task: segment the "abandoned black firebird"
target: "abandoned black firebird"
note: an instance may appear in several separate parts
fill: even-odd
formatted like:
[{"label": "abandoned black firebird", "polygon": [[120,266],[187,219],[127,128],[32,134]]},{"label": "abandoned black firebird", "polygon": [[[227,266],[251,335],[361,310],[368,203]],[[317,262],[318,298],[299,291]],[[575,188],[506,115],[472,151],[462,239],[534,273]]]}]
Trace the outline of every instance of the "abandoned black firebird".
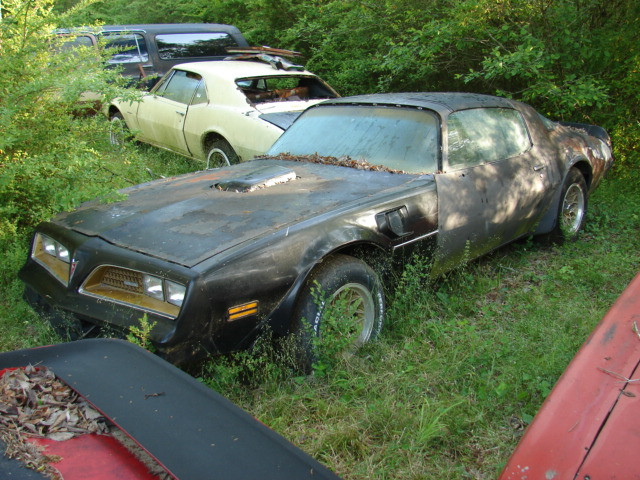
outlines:
[{"label": "abandoned black firebird", "polygon": [[307,110],[273,146],[266,157],[228,167],[154,181],[122,190],[127,199],[113,203],[89,202],[38,226],[28,260],[20,273],[30,303],[73,319],[86,329],[95,326],[123,329],[138,325],[144,313],[155,326],[150,336],[160,354],[176,363],[183,363],[198,353],[223,353],[248,346],[266,325],[279,335],[294,331],[309,332],[303,338],[321,334],[324,309],[337,299],[356,309],[343,320],[355,323],[354,344],[360,344],[375,336],[382,327],[385,305],[380,258],[401,263],[415,251],[429,252],[433,276],[527,234],[540,234],[573,239],[584,223],[588,197],[613,162],[608,134],[601,127],[552,123],[525,104],[503,98],[463,93],[413,93],[363,96],[330,100]]}]

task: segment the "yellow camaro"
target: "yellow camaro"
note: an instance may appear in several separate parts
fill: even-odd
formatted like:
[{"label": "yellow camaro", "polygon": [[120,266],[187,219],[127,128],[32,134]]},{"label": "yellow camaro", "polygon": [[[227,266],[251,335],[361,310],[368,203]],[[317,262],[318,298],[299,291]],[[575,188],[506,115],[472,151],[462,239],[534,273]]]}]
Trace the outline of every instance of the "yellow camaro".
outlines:
[{"label": "yellow camaro", "polygon": [[109,106],[108,115],[111,122],[110,140],[115,145],[123,141],[123,134],[127,128],[134,134],[136,139],[205,162],[205,168],[211,168],[236,163],[264,153],[303,110],[323,100],[339,96],[332,88],[317,76],[276,56],[256,55],[244,60],[195,62],[176,65],[138,102],[116,101]]}]

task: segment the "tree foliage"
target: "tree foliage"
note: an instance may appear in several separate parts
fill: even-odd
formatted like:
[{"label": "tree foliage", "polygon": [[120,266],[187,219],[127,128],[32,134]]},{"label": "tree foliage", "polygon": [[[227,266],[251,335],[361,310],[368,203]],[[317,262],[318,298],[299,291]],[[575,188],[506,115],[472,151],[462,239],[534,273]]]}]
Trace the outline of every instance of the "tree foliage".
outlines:
[{"label": "tree foliage", "polygon": [[304,1],[282,0],[196,0],[156,6],[151,0],[131,0],[125,9],[121,1],[99,2],[84,20],[116,21],[124,23],[161,21],[184,22],[188,21],[230,23],[238,26],[253,43],[300,50],[307,56],[309,68],[319,72],[344,94],[367,93],[376,91],[447,90],[468,90],[505,95],[526,101],[555,117],[577,120],[595,119],[611,126],[617,124],[619,115],[638,113],[638,49],[640,30],[640,3],[635,0],[468,0],[308,0]]},{"label": "tree foliage", "polygon": [[0,239],[12,235],[22,227],[27,227],[63,208],[69,208],[81,198],[100,191],[99,185],[92,189],[96,168],[100,161],[100,155],[95,148],[95,138],[101,122],[79,118],[83,108],[94,104],[80,102],[90,92],[95,97],[109,98],[121,91],[117,88],[118,78],[116,72],[106,70],[97,50],[91,48],[67,49],[63,43],[70,39],[53,34],[62,17],[53,14],[53,2],[49,0],[4,0],[0,33],[0,123],[2,131],[0,138]]},{"label": "tree foliage", "polygon": [[526,101],[553,118],[601,124],[610,130],[616,146],[617,169],[637,168],[640,139],[640,51],[640,2],[629,0],[383,0],[197,0],[159,3],[155,0],[4,0],[0,33],[0,123],[3,133],[0,139],[0,207],[3,231],[30,225],[53,211],[75,203],[74,184],[92,185],[87,176],[99,169],[101,152],[95,149],[93,129],[87,121],[78,121],[72,113],[82,92],[90,91],[113,95],[117,85],[113,71],[104,69],[102,59],[93,51],[78,51],[73,55],[55,45],[61,40],[50,33],[56,28],[101,23],[112,24],[190,22],[230,23],[239,27],[251,43],[299,50],[306,56],[308,68],[320,74],[344,95],[388,91],[470,91],[502,95]]}]

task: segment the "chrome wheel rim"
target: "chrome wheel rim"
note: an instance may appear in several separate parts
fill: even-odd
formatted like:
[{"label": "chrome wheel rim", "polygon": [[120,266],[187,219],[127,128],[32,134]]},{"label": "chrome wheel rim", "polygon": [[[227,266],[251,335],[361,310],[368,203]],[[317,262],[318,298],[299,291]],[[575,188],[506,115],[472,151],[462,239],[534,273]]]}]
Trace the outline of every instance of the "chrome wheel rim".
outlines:
[{"label": "chrome wheel rim", "polygon": [[375,304],[373,296],[369,289],[363,285],[356,283],[348,283],[339,288],[331,297],[329,301],[329,307],[339,307],[344,310],[344,315],[341,315],[340,321],[340,325],[335,328],[340,331],[333,333],[345,337],[354,339],[349,342],[352,346],[352,350],[356,350],[370,339],[373,331],[375,320]]},{"label": "chrome wheel rim", "polygon": [[109,138],[111,145],[118,146],[123,146],[125,137],[125,125],[121,118],[117,117],[113,117],[110,122],[109,133]]},{"label": "chrome wheel rim", "polygon": [[225,152],[219,148],[213,148],[208,152],[207,160],[206,169],[210,169],[217,168],[230,165],[229,159]]},{"label": "chrome wheel rim", "polygon": [[560,223],[560,227],[563,233],[568,236],[575,235],[578,231],[582,222],[585,212],[585,199],[582,188],[576,183],[572,183],[565,193],[563,201]]}]

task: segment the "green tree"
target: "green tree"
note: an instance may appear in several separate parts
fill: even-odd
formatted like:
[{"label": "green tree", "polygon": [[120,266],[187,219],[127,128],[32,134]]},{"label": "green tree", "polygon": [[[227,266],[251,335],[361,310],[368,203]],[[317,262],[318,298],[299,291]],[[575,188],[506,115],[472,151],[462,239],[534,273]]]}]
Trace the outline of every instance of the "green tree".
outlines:
[{"label": "green tree", "polygon": [[236,24],[251,43],[298,50],[305,54],[307,67],[324,77],[343,95],[376,92],[403,91],[468,91],[504,95],[530,103],[552,118],[598,123],[608,128],[616,140],[618,164],[639,164],[636,152],[640,127],[636,120],[640,114],[639,88],[640,2],[633,0],[381,0],[194,0],[157,5],[150,0],[131,0],[125,7],[120,0],[98,2],[85,12],[87,21],[98,18],[106,22],[135,23],[152,21],[177,22],[192,21]]},{"label": "green tree", "polygon": [[53,33],[64,18],[54,14],[52,0],[3,0],[3,17],[0,23],[0,123],[3,132],[0,136],[0,239],[10,237],[24,227],[29,227],[54,212],[71,206],[87,196],[104,190],[93,177],[99,167],[101,154],[96,151],[94,140],[106,123],[97,119],[88,120],[77,117],[85,105],[94,105],[81,102],[90,91],[96,100],[108,99],[121,92],[117,72],[105,69],[97,48],[68,49],[70,37],[63,37]]}]

